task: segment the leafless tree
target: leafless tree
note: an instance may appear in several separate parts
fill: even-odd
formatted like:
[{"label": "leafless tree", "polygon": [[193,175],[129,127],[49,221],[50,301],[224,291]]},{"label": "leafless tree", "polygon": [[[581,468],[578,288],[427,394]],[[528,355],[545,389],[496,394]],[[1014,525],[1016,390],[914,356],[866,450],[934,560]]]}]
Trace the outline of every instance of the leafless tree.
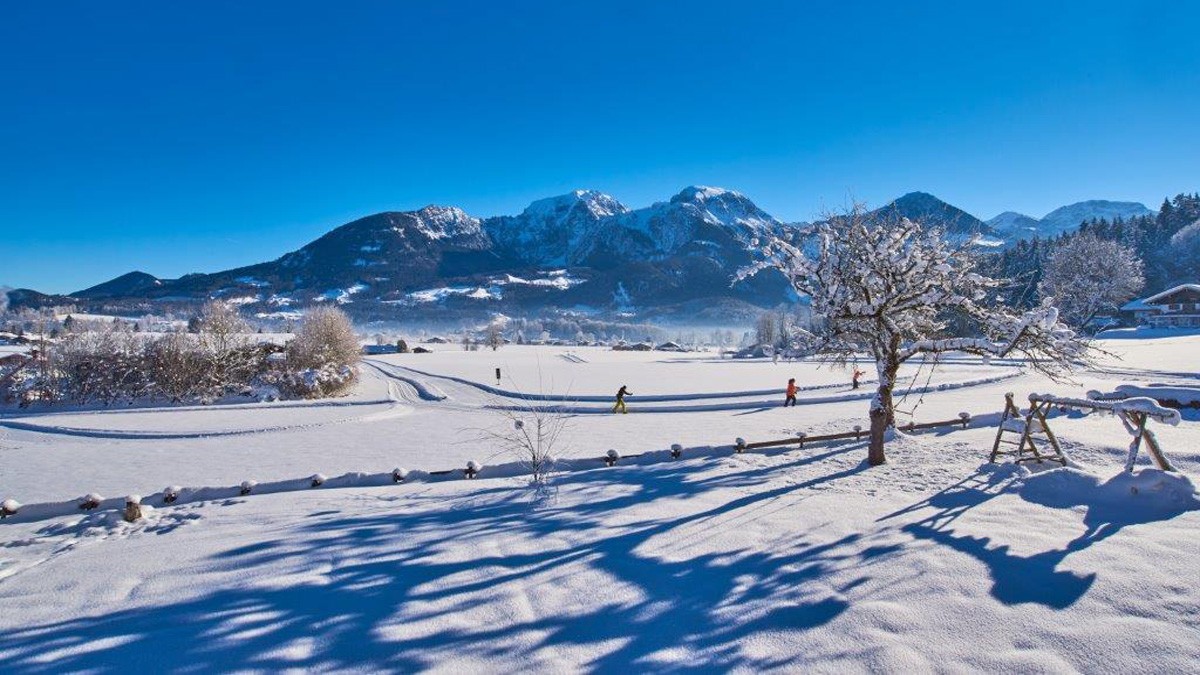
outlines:
[{"label": "leafless tree", "polygon": [[[811,297],[813,313],[822,319],[817,350],[827,359],[844,364],[864,349],[875,362],[879,385],[870,407],[871,433],[868,460],[872,466],[885,463],[884,440],[895,429],[894,391],[900,366],[914,356],[958,352],[998,357],[1024,355],[1028,366],[1058,380],[1066,376],[1074,366],[1090,357],[1089,345],[1058,320],[1058,310],[1048,305],[1017,315],[994,300],[1000,282],[978,272],[979,254],[975,239],[952,243],[941,230],[890,212],[870,212],[858,204],[844,214],[828,217],[816,227],[816,255],[810,259],[797,245],[777,238],[764,242],[763,261],[740,272],[744,277],[770,266],[783,272],[798,293]],[[948,317],[958,315],[972,328],[972,336],[948,335]]]},{"label": "leafless tree", "polygon": [[1143,264],[1134,251],[1114,241],[1102,240],[1086,232],[1073,237],[1055,250],[1047,261],[1038,292],[1044,297],[1052,297],[1064,321],[1082,329],[1101,311],[1114,309],[1130,299],[1144,286]]}]

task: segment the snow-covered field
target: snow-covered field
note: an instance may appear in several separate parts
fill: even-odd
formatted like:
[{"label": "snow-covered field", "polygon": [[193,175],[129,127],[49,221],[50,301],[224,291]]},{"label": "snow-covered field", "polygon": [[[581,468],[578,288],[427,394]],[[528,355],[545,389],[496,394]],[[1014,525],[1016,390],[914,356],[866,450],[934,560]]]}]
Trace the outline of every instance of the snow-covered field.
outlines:
[{"label": "snow-covered field", "polygon": [[[5,411],[0,415],[0,494],[28,505],[0,527],[0,671],[356,669],[411,671],[771,669],[846,671],[1194,672],[1200,665],[1200,592],[1194,578],[1200,558],[1200,506],[1187,480],[1150,470],[1118,478],[1130,437],[1113,417],[1065,415],[1051,423],[1078,468],[1033,472],[986,463],[1005,391],[1076,396],[1126,383],[1200,386],[1200,336],[1103,340],[1112,356],[1072,384],[1054,384],[1010,362],[947,358],[933,375],[914,364],[901,374],[915,389],[900,405],[902,424],[975,416],[973,427],[903,437],[889,446],[889,465],[867,469],[861,441],[734,455],[731,443],[846,430],[865,421],[870,384],[852,392],[847,372],[809,362],[729,361],[707,354],[613,352],[600,349],[508,346],[496,351],[464,352],[449,344],[434,354],[369,357],[356,393],[340,400],[181,408]],[[517,477],[489,477],[488,468],[512,460],[478,439],[480,429],[506,423],[493,408],[518,405],[515,392],[568,395],[571,416],[561,457],[574,460],[547,493],[534,493]],[[112,509],[38,519],[38,504],[71,500],[88,492],[148,495],[149,517],[130,526]],[[1185,411],[1181,425],[1154,427],[1167,453],[1186,477],[1200,472],[1200,411]],[[386,474],[396,465],[415,470],[460,469],[471,458],[486,465],[480,480],[388,482]],[[332,477],[323,487],[238,497],[239,482],[304,479],[318,472]],[[658,453],[605,468],[596,458],[611,447],[626,455],[667,449],[675,442],[687,448],[679,461]],[[167,485],[221,488],[166,506],[157,494]],[[629,415],[603,414],[621,384],[633,391]],[[783,409],[781,390],[790,376],[801,385],[799,406]],[[332,478],[353,471],[377,476]]]}]

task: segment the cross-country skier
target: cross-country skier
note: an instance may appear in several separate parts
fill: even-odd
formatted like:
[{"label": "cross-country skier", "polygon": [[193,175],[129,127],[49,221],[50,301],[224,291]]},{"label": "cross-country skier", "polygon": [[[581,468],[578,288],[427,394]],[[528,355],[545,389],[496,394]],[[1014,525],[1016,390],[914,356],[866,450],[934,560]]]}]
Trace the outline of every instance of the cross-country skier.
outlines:
[{"label": "cross-country skier", "polygon": [[623,414],[627,414],[627,411],[625,401],[625,396],[632,395],[632,392],[628,391],[627,386],[622,385],[616,395],[616,402],[612,411],[615,415],[618,411]]}]

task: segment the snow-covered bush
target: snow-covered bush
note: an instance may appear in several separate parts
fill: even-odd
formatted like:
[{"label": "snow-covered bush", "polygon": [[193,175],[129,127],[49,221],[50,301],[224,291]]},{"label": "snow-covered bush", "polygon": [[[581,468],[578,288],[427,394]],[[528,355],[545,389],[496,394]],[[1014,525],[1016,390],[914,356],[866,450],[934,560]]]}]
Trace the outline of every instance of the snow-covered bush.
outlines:
[{"label": "snow-covered bush", "polygon": [[245,325],[232,309],[220,303],[209,303],[201,315],[196,334],[174,333],[153,337],[132,330],[129,324],[115,322],[87,327],[76,325],[57,340],[39,346],[42,355],[5,379],[0,397],[22,403],[65,401],[78,404],[101,403],[106,405],[164,398],[171,402],[210,401],[245,390],[257,380],[266,368],[266,351],[250,339]]},{"label": "snow-covered bush", "polygon": [[276,384],[298,395],[310,397],[334,395],[343,391],[353,383],[357,376],[356,367],[360,357],[361,349],[349,318],[341,310],[331,306],[314,308],[304,316],[294,338],[287,346],[286,373]]},{"label": "snow-covered bush", "polygon": [[58,342],[46,346],[46,374],[55,393],[54,400],[66,400],[81,404],[99,402],[109,405],[118,402],[130,402],[146,396],[153,390],[153,382],[147,370],[144,343],[141,337],[121,325],[113,324],[95,330],[67,332]]},{"label": "snow-covered bush", "polygon": [[828,218],[816,227],[815,253],[810,256],[794,243],[773,237],[764,243],[762,260],[739,273],[744,278],[770,267],[783,272],[799,294],[810,297],[819,340],[818,353],[828,360],[844,364],[863,351],[875,360],[879,386],[871,405],[869,464],[885,463],[884,440],[896,427],[893,394],[900,366],[913,357],[955,351],[1003,357],[1015,354],[1027,356],[1027,365],[1055,379],[1060,377],[1089,355],[1089,346],[1058,320],[1058,310],[1048,304],[1018,315],[998,302],[996,292],[1002,282],[979,273],[980,252],[975,240],[953,242],[943,231],[887,211],[869,211],[857,205],[847,213]]}]

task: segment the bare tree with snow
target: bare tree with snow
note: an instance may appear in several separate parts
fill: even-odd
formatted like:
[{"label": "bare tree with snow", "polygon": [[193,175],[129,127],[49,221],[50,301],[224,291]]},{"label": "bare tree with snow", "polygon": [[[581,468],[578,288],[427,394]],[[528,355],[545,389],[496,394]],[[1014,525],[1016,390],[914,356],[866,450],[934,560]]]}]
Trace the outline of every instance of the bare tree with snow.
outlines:
[{"label": "bare tree with snow", "polygon": [[[1024,355],[1029,366],[1055,379],[1063,378],[1077,362],[1088,359],[1089,346],[1058,320],[1058,311],[1048,304],[1018,315],[996,301],[996,291],[1001,282],[978,273],[979,255],[974,240],[952,244],[940,229],[904,218],[892,212],[869,212],[858,204],[844,214],[828,218],[816,228],[815,256],[807,256],[798,246],[775,237],[765,242],[763,260],[741,272],[743,278],[769,266],[783,271],[796,291],[811,298],[813,314],[822,319],[817,350],[828,360],[843,363],[864,350],[875,362],[879,385],[870,407],[871,432],[868,460],[872,466],[885,463],[884,441],[895,429],[894,391],[900,366],[915,356],[956,352],[999,357]],[[956,315],[972,328],[972,337],[948,335],[949,318]]]},{"label": "bare tree with snow", "polygon": [[775,315],[769,311],[761,314],[757,320],[755,326],[755,341],[760,345],[774,346],[778,338],[778,329]]},{"label": "bare tree with snow", "polygon": [[1100,312],[1116,308],[1133,297],[1144,285],[1143,264],[1134,251],[1114,241],[1104,240],[1085,233],[1074,237],[1055,250],[1046,263],[1039,289],[1041,297],[1051,297],[1064,322],[1077,327],[1084,327]]},{"label": "bare tree with snow", "polygon": [[499,321],[492,321],[487,327],[485,333],[484,343],[494,351],[498,350],[504,343],[503,326]]}]

